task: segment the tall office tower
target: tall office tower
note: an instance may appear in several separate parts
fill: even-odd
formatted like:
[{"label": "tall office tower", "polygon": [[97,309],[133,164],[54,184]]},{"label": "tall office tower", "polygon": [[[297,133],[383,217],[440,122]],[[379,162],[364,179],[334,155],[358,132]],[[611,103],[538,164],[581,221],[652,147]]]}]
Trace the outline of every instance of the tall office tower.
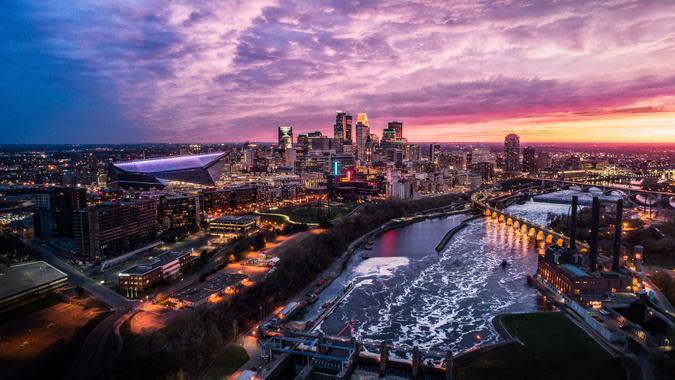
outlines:
[{"label": "tall office tower", "polygon": [[535,156],[535,149],[530,146],[523,149],[523,164],[522,166],[524,171],[531,173],[535,173],[537,170],[537,162]]},{"label": "tall office tower", "polygon": [[504,148],[505,157],[504,162],[504,171],[508,173],[518,173],[520,170],[520,157],[519,136],[515,134],[510,134],[505,137]]},{"label": "tall office tower", "polygon": [[350,144],[352,143],[352,116],[343,111],[337,111],[336,117],[336,121],[334,125],[334,137],[336,140]]},{"label": "tall office tower", "polygon": [[[344,137],[345,143],[350,144],[352,144],[353,140],[352,139],[352,115],[347,114],[345,118],[345,122]],[[366,120],[366,124],[367,126],[367,122]]]},{"label": "tall office tower", "polygon": [[439,158],[441,150],[440,144],[430,144],[430,161],[433,162],[437,162]]},{"label": "tall office tower", "polygon": [[292,126],[278,126],[278,147],[284,150],[292,148],[293,141],[293,137]]},{"label": "tall office tower", "polygon": [[337,110],[336,119],[333,130],[334,134],[334,139],[342,141],[343,139],[344,141],[344,135],[346,120],[346,113],[343,111],[338,111]]},{"label": "tall office tower", "polygon": [[357,121],[356,128],[356,144],[358,148],[358,153],[359,159],[364,160],[365,158],[366,143],[370,134],[369,127],[366,122],[365,125]]},{"label": "tall office tower", "polygon": [[85,212],[77,214],[76,221],[78,239],[77,244],[77,250],[80,255],[89,256],[96,259],[118,256],[146,246],[157,239],[158,227],[158,209],[156,200],[140,200],[113,202],[107,202],[88,207]]},{"label": "tall office tower", "polygon": [[398,121],[390,121],[392,122],[388,122],[388,129],[390,129],[394,130],[395,134],[395,140],[398,141],[402,140],[403,136],[402,132],[403,124],[402,122]]},{"label": "tall office tower", "polygon": [[252,143],[246,142],[243,147],[243,160],[247,170],[251,170],[253,166],[253,162],[255,157],[255,153],[257,149],[257,145]]},{"label": "tall office tower", "polygon": [[369,126],[367,114],[365,113],[361,113],[357,114],[357,124],[361,124],[367,126]]}]

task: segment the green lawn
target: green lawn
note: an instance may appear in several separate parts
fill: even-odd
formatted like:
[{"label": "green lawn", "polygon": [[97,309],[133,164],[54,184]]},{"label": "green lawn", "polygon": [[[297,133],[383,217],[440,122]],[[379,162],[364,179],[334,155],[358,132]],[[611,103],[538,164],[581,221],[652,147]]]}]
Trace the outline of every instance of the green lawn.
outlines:
[{"label": "green lawn", "polygon": [[[273,213],[286,215],[293,221],[301,223],[318,223],[319,221],[318,217],[319,211],[318,207],[316,203],[307,204],[296,206],[284,207],[271,211]],[[330,215],[331,219],[345,215],[352,211],[357,205],[356,203],[332,203],[330,209]],[[325,212],[325,203],[322,211]]]},{"label": "green lawn", "polygon": [[507,330],[524,343],[525,347],[515,344],[500,347],[483,355],[465,367],[457,369],[461,379],[504,379],[511,378],[541,380],[563,380],[567,379],[582,380],[620,380],[625,379],[625,373],[622,367],[592,339],[561,313],[531,313],[527,314],[516,314],[504,316],[502,320]]},{"label": "green lawn", "polygon": [[204,376],[201,377],[201,380],[218,380],[225,379],[248,361],[249,357],[244,348],[236,345],[229,345],[216,357]]}]

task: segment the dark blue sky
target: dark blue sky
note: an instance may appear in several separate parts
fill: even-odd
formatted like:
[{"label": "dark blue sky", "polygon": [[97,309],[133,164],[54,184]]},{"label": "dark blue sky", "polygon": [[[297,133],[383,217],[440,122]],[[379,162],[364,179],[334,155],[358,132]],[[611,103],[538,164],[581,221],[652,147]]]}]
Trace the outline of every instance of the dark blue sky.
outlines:
[{"label": "dark blue sky", "polygon": [[[0,97],[4,105],[0,108],[0,120],[3,132],[0,143],[44,143],[118,142],[132,139],[143,134],[133,130],[134,121],[126,119],[118,103],[115,84],[99,71],[96,62],[90,62],[78,57],[78,41],[69,39],[69,33],[60,33],[64,28],[79,27],[75,22],[76,14],[67,12],[60,14],[43,14],[44,10],[32,4],[9,2],[0,10],[0,31],[3,41],[0,47]],[[86,25],[88,20],[80,20]]]}]

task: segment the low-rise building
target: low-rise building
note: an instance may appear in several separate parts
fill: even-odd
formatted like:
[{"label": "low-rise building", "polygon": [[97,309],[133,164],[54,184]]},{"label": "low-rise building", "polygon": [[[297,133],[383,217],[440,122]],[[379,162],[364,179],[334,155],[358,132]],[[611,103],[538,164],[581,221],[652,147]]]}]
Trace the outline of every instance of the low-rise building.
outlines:
[{"label": "low-rise building", "polygon": [[230,234],[249,234],[257,230],[260,219],[260,217],[255,215],[243,215],[237,216],[231,215],[227,215],[213,220],[209,224],[209,231],[211,235]]},{"label": "low-rise building", "polygon": [[171,252],[160,255],[149,262],[137,265],[119,273],[119,283],[121,291],[129,298],[135,298],[153,286],[161,282],[175,278],[179,275],[181,269],[191,264],[196,257],[187,252]]},{"label": "low-rise building", "polygon": [[44,261],[36,261],[0,269],[0,310],[4,309],[8,306],[28,301],[43,294],[59,288],[67,284],[67,275]]},{"label": "low-rise building", "polygon": [[584,305],[596,300],[605,298],[608,294],[633,291],[637,280],[624,271],[613,271],[589,272],[581,268],[579,255],[575,255],[575,251],[565,248],[552,246],[546,249],[544,256],[539,256],[537,272],[540,278],[563,294],[575,299]]}]

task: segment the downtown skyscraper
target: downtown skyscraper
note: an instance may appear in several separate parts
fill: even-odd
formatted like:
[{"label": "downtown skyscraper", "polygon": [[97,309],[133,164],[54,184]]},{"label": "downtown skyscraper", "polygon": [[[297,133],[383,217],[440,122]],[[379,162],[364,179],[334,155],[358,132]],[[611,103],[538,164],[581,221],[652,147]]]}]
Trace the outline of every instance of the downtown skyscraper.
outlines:
[{"label": "downtown skyscraper", "polygon": [[536,153],[534,148],[530,146],[523,149],[522,165],[523,171],[531,173],[536,173],[537,169]]},{"label": "downtown skyscraper", "polygon": [[334,125],[334,138],[344,143],[351,144],[352,142],[352,115],[349,114],[343,111],[337,111],[335,124]]},{"label": "downtown skyscraper", "polygon": [[278,126],[278,148],[286,150],[292,148],[293,142],[293,137],[292,126]]},{"label": "downtown skyscraper", "polygon": [[368,155],[366,151],[367,149],[367,142],[370,132],[367,115],[364,113],[360,113],[357,115],[356,132],[356,138],[357,152],[359,159],[365,160]]},{"label": "downtown skyscraper", "polygon": [[520,172],[520,143],[519,136],[515,134],[510,134],[505,137],[504,148],[504,172],[509,173],[516,173]]},{"label": "downtown skyscraper", "polygon": [[403,138],[403,123],[399,121],[391,121],[389,122],[388,123],[388,129],[390,129],[394,131],[394,137],[396,141],[401,141]]}]

